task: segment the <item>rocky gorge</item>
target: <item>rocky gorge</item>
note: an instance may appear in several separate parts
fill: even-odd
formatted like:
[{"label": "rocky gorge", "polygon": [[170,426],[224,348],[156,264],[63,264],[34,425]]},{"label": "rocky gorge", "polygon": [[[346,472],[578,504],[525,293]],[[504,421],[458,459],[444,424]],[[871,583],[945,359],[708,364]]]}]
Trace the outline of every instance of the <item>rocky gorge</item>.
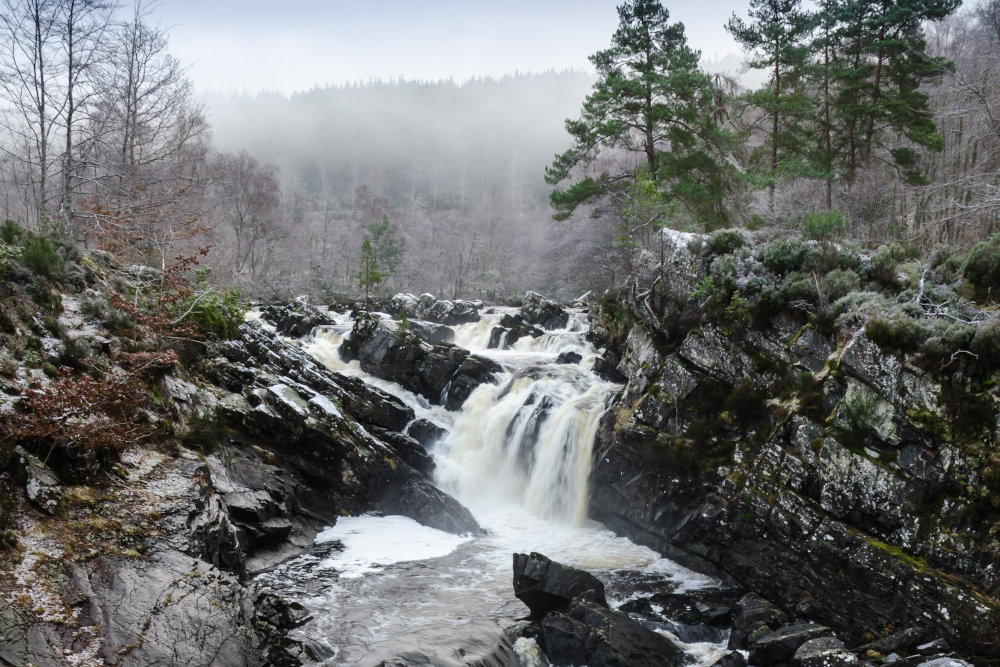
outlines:
[{"label": "rocky gorge", "polygon": [[[659,571],[602,563],[598,579],[538,554],[515,556],[512,589],[507,551],[505,595],[525,601],[527,619],[486,633],[481,654],[400,653],[376,664],[712,664],[736,665],[997,664],[997,600],[992,393],[968,373],[947,381],[905,354],[879,346],[863,326],[850,331],[789,312],[741,326],[701,311],[707,278],[718,275],[721,254],[698,247],[710,238],[669,235],[666,262],[650,260],[630,290],[581,301],[573,311],[531,293],[512,308],[400,295],[381,306],[391,317],[358,312],[346,320],[301,303],[266,307],[228,340],[210,341],[203,352],[162,374],[148,418],[173,434],[155,446],[126,448],[102,484],[77,483],[65,463],[20,449],[4,472],[23,500],[14,517],[17,540],[2,568],[0,664],[294,664],[344,661],[348,651],[314,639],[303,628],[316,627],[316,595],[287,595],[260,574],[305,572],[345,544],[316,541],[325,528],[364,513],[405,516],[422,526],[473,541],[491,538],[447,475],[460,453],[448,433],[470,425],[487,441],[486,408],[511,399],[510,419],[499,426],[505,464],[530,476],[553,464],[537,443],[568,406],[582,400],[593,419],[572,426],[588,436],[582,488],[585,514],[614,531],[709,578],[689,588]],[[538,497],[567,518],[577,509],[545,494],[568,495],[558,477],[530,478],[519,494]],[[338,359],[350,372],[332,370],[309,348],[325,336],[336,337]],[[66,295],[61,320],[84,336],[79,298]],[[570,398],[536,388],[555,379],[580,388]],[[114,347],[108,331],[89,331],[95,356]],[[596,353],[575,343],[586,317]],[[404,400],[366,378],[371,376],[405,389]],[[512,600],[494,618],[525,616]],[[4,387],[7,410],[16,410],[17,386]],[[556,439],[552,450],[568,456],[570,446]],[[718,647],[698,658],[691,645]]]}]

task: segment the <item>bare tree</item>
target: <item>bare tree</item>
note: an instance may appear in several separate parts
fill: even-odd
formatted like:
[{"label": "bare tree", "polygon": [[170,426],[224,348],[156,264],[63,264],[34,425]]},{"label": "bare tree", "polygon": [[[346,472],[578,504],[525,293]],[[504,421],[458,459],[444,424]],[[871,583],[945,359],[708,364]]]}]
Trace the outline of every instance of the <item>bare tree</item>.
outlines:
[{"label": "bare tree", "polygon": [[63,221],[63,232],[70,235],[74,234],[74,197],[77,180],[76,167],[76,126],[86,121],[85,111],[98,92],[93,80],[98,68],[111,57],[108,40],[112,17],[117,6],[116,2],[101,0],[60,0],[62,6],[58,22],[58,30],[64,64],[65,106],[62,121],[65,134],[65,143],[62,161],[62,193],[61,210]]},{"label": "bare tree", "polygon": [[[0,46],[2,53],[0,60],[0,92],[9,105],[10,120],[7,124],[12,143],[11,150],[26,163],[21,174],[29,179],[32,201],[25,201],[23,205],[32,207],[43,225],[48,217],[50,141],[64,102],[56,96],[58,69],[57,47],[60,6],[59,0],[3,0],[0,13]],[[27,152],[19,155],[19,148],[26,148]]]}]

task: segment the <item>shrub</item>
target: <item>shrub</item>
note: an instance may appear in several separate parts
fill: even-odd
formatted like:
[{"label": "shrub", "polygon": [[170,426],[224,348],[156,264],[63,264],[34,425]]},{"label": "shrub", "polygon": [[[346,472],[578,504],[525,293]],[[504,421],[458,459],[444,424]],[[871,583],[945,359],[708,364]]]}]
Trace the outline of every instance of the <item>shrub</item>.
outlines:
[{"label": "shrub", "polygon": [[758,258],[771,273],[782,275],[802,270],[813,253],[812,248],[804,241],[797,239],[781,239],[764,247],[759,253]]},{"label": "shrub", "polygon": [[849,226],[846,218],[838,211],[815,212],[805,215],[802,220],[802,231],[805,238],[820,241],[829,241],[840,238],[847,232]]},{"label": "shrub", "polygon": [[970,343],[970,351],[978,356],[977,365],[981,367],[987,367],[994,369],[1000,366],[1000,319],[994,317],[979,325]]},{"label": "shrub", "polygon": [[972,284],[979,296],[992,296],[991,292],[994,287],[1000,286],[1000,234],[997,234],[975,245],[970,252],[962,269],[962,273],[967,281]]},{"label": "shrub", "polygon": [[21,250],[18,246],[1,241],[0,242],[0,273],[4,273],[9,267],[12,260],[18,259],[21,255]]},{"label": "shrub", "polygon": [[962,276],[963,267],[965,263],[965,259],[950,246],[941,246],[934,250],[930,258],[930,267],[933,271],[933,277],[936,282],[944,284],[951,284],[957,282]]},{"label": "shrub", "polygon": [[30,239],[26,244],[22,253],[22,262],[38,275],[46,277],[56,277],[61,270],[63,261],[50,240],[46,237],[38,236]]},{"label": "shrub", "polygon": [[820,282],[820,285],[823,295],[827,301],[834,302],[844,297],[860,288],[860,277],[853,271],[849,269],[835,269],[825,275]]},{"label": "shrub", "polygon": [[785,288],[785,295],[788,302],[806,302],[812,304],[817,304],[819,300],[818,294],[816,288],[816,282],[812,276],[803,274],[798,274],[790,276]]},{"label": "shrub", "polygon": [[726,255],[732,253],[746,245],[746,240],[742,233],[736,230],[721,230],[712,234],[707,240],[704,245],[704,251],[710,255]]},{"label": "shrub", "polygon": [[766,413],[765,396],[755,388],[748,379],[735,386],[724,402],[724,409],[732,414],[744,424],[756,421]]},{"label": "shrub", "polygon": [[24,232],[18,223],[8,218],[0,227],[0,242],[14,246],[20,246],[24,238]]},{"label": "shrub", "polygon": [[229,339],[237,336],[239,327],[244,321],[246,308],[241,302],[242,295],[238,289],[234,288],[224,292],[221,299],[215,294],[201,298],[197,305],[187,301],[178,302],[177,308],[183,312],[193,305],[195,306],[183,320],[192,323],[204,334],[213,334],[223,339]]},{"label": "shrub", "polygon": [[905,249],[898,244],[880,246],[872,256],[869,267],[871,280],[882,284],[887,287],[899,288],[898,275],[900,262],[913,257],[913,253]]},{"label": "shrub", "polygon": [[887,316],[877,317],[870,321],[865,328],[866,335],[880,347],[886,350],[902,353],[907,353],[918,349],[920,343],[928,337],[928,329],[916,320],[906,315],[896,312]]}]

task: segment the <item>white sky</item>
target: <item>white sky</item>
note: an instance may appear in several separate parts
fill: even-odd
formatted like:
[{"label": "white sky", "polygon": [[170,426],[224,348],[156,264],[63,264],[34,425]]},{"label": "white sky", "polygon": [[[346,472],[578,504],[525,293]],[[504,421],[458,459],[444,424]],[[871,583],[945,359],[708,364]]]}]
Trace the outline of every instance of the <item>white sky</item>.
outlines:
[{"label": "white sky", "polygon": [[[189,68],[189,75],[199,91],[243,92],[274,91],[286,94],[328,84],[399,78],[433,80],[452,78],[459,83],[477,75],[500,76],[511,73],[590,68],[587,56],[608,46],[617,24],[616,0],[283,0],[160,0],[150,19],[169,31],[171,50]],[[703,52],[703,58],[717,60],[729,54],[740,56],[740,50],[722,26],[734,11],[745,16],[748,0],[665,0],[673,20],[685,23],[690,44]]]}]

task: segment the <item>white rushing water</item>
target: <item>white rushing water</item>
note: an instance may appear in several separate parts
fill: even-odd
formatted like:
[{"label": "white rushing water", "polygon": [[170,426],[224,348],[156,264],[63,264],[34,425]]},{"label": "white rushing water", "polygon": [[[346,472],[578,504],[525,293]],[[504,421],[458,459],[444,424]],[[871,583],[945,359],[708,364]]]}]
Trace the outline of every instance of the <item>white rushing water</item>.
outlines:
[{"label": "white rushing water", "polygon": [[[304,602],[315,618],[298,633],[330,654],[323,664],[398,665],[533,664],[536,649],[526,640],[502,655],[496,653],[502,630],[528,611],[513,595],[511,563],[514,552],[538,551],[555,560],[590,571],[607,583],[609,600],[621,601],[631,594],[624,580],[652,582],[662,590],[687,590],[709,585],[713,582],[586,520],[587,486],[594,437],[609,397],[618,387],[602,380],[592,371],[596,351],[585,341],[586,319],[574,312],[566,329],[520,339],[508,349],[487,349],[491,332],[505,309],[498,309],[477,323],[455,326],[455,343],[503,365],[497,384],[483,384],[472,393],[459,412],[450,412],[392,383],[367,375],[357,362],[344,363],[338,350],[352,323],[339,316],[339,325],[318,331],[304,349],[332,370],[358,377],[403,399],[418,415],[448,430],[433,448],[436,483],[468,507],[488,533],[485,537],[459,537],[428,528],[404,517],[367,515],[342,519],[318,536],[319,554],[300,557],[260,580]],[[691,645],[688,651],[697,664],[709,665],[725,653],[724,642]],[[555,363],[564,351],[581,355],[579,363]]]}]

